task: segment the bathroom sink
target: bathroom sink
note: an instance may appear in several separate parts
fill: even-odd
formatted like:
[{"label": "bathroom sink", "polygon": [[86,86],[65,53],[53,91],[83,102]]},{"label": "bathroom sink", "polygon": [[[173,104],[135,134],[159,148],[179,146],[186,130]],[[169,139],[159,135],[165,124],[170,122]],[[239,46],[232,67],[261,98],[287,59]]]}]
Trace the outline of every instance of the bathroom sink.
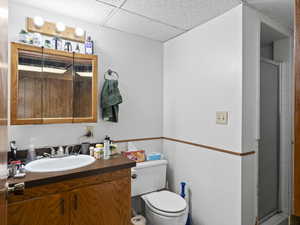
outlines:
[{"label": "bathroom sink", "polygon": [[74,156],[69,156],[61,158],[45,158],[33,161],[29,163],[25,166],[26,171],[33,172],[40,172],[38,173],[45,172],[54,172],[65,171],[74,169],[86,166],[92,164],[95,160],[95,158],[87,155],[78,155]]}]

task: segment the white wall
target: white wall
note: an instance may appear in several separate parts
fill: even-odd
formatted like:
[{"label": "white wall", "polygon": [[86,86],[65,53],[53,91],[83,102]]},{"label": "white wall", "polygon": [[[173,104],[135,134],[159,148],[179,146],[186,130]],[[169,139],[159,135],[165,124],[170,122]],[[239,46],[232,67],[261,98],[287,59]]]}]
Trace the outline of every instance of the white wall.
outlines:
[{"label": "white wall", "polygon": [[[164,49],[164,137],[176,138],[202,144],[226,149],[236,152],[242,152],[241,140],[242,126],[242,16],[242,6],[241,5],[224,14],[166,43]],[[180,181],[187,181],[190,185],[192,197],[191,206],[194,225],[241,225],[241,161],[240,157],[164,140],[164,152],[169,162],[168,178],[172,189],[178,190]],[[229,125],[216,125],[216,111],[229,111]]]},{"label": "white wall", "polygon": [[[107,134],[111,136],[115,139],[123,139],[145,137],[154,137],[162,135],[162,67],[163,47],[161,43],[147,39],[91,24],[71,18],[10,2],[9,7],[9,41],[17,40],[17,35],[21,29],[25,27],[25,18],[40,15],[47,20],[55,22],[60,21],[70,26],[79,26],[86,30],[92,37],[95,41],[95,50],[99,57],[99,76],[100,84],[103,84],[103,75],[106,70],[111,68],[119,73],[120,77],[120,88],[124,99],[124,103],[120,105],[120,122],[116,124],[105,122],[99,119],[98,123],[93,124],[95,131],[96,141],[100,141]],[[84,134],[86,124],[62,124],[60,125],[49,125],[11,126],[11,139],[16,140],[20,148],[28,147],[30,142],[37,146],[57,145],[78,143],[80,136]],[[148,147],[150,151],[161,151],[161,141],[156,141]],[[141,143],[143,147],[146,144]]]},{"label": "white wall", "polygon": [[[164,135],[168,137],[178,138],[216,147],[224,148],[237,152],[241,152],[241,141],[240,136],[241,132],[242,100],[242,14],[241,5],[225,14],[174,39],[166,43],[164,48]],[[216,117],[216,111],[229,111],[229,124],[225,126],[215,124]]]}]

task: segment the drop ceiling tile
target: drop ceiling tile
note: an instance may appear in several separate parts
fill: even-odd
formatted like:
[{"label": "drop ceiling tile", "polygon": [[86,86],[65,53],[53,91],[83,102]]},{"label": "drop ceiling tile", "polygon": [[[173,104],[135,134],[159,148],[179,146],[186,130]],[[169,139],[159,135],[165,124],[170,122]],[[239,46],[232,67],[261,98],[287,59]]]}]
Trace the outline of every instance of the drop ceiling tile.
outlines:
[{"label": "drop ceiling tile", "polygon": [[267,0],[269,1],[263,0],[247,0],[247,2],[255,8],[262,12],[262,13],[286,26],[293,27],[293,11],[294,1],[292,0]]},{"label": "drop ceiling tile", "polygon": [[94,0],[101,3],[104,3],[115,6],[117,7],[122,5],[126,0]]},{"label": "drop ceiling tile", "polygon": [[31,6],[37,8],[42,9],[60,14],[87,21],[93,23],[101,23],[109,14],[114,8],[114,7],[101,3],[99,3],[94,0],[53,0],[49,1],[33,0],[14,0],[13,2],[19,3]]},{"label": "drop ceiling tile", "polygon": [[242,2],[239,0],[127,0],[127,1],[123,8],[129,11],[146,16],[183,29],[190,29],[226,12],[228,10],[236,6]]},{"label": "drop ceiling tile", "polygon": [[106,26],[111,27],[116,29],[134,34],[140,35],[155,40],[161,41],[165,41],[180,34],[184,32],[183,30],[176,29],[172,27],[159,23],[149,20],[146,18],[135,15],[122,10],[119,10],[106,24]]}]

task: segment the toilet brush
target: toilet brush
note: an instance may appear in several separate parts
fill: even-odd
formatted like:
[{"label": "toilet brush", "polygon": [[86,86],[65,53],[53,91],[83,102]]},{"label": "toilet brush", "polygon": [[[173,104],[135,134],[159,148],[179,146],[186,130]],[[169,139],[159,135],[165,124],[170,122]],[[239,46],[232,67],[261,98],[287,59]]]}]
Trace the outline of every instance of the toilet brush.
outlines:
[{"label": "toilet brush", "polygon": [[[189,197],[190,196],[186,197],[186,186],[187,186],[186,182],[181,182],[181,194],[179,195],[183,196],[181,197],[185,199],[188,205],[189,205]],[[190,212],[188,212],[188,216],[187,220],[186,225],[191,225],[191,217]],[[189,208],[190,210],[190,207]]]}]

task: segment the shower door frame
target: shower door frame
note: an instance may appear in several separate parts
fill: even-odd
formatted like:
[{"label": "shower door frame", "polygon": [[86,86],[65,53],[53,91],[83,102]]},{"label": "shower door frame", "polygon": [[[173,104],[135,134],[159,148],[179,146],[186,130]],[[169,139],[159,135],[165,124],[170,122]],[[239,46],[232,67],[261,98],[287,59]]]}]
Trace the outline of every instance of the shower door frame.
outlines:
[{"label": "shower door frame", "polygon": [[[284,103],[289,103],[291,100],[285,90],[288,86],[287,77],[287,63],[283,62],[279,62],[261,57],[260,62],[262,61],[274,65],[278,66],[279,70],[279,128],[279,138],[280,136],[279,145],[279,178],[278,208],[278,212],[271,214],[258,223],[264,225],[269,225],[278,224],[285,219],[291,214],[292,198],[291,191],[292,187],[292,171],[291,166],[292,158],[292,154],[287,148],[289,147],[285,145],[286,142],[291,140],[291,137],[287,137],[283,134],[282,130],[284,126],[286,126],[287,121],[283,118],[289,115],[283,112]],[[258,85],[258,116],[258,130],[260,130],[260,82],[261,70],[259,74]],[[259,153],[258,151],[256,163],[257,171],[257,216],[259,208],[258,202],[259,168]],[[288,161],[288,166],[282,161],[284,160]],[[288,183],[288,188],[284,187],[286,182]],[[287,181],[282,178],[286,176],[288,181]],[[260,139],[260,133],[258,134]]]}]

